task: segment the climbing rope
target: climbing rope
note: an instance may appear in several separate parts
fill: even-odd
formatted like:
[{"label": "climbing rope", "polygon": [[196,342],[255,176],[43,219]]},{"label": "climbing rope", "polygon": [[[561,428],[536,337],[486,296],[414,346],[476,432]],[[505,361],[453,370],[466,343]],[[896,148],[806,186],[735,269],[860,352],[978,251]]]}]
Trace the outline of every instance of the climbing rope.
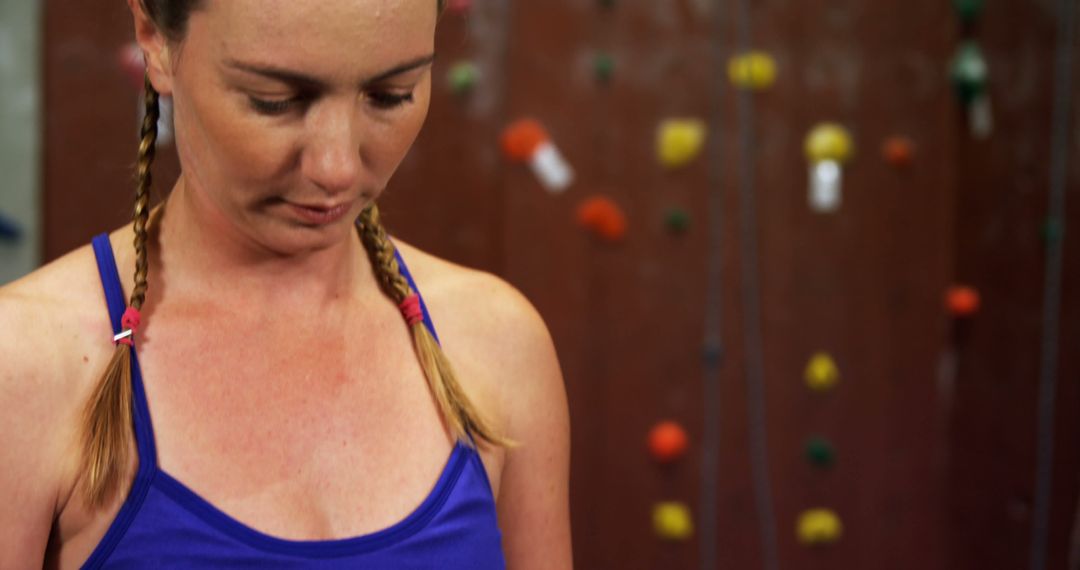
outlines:
[{"label": "climbing rope", "polygon": [[[716,73],[717,82],[714,87],[710,112],[710,131],[716,134],[711,143],[713,157],[710,161],[707,210],[708,222],[706,276],[706,296],[704,308],[703,373],[703,401],[704,405],[699,516],[700,525],[699,557],[701,570],[713,570],[717,569],[718,504],[720,425],[721,404],[720,399],[719,378],[724,358],[724,348],[722,339],[723,245],[723,163],[723,143],[718,137],[723,125],[723,108],[721,95],[726,87],[723,73]],[[715,1],[711,47],[713,59],[719,69],[723,67],[722,20],[724,0]]]},{"label": "climbing rope", "polygon": [[[752,475],[764,570],[778,570],[776,526],[770,485],[767,452],[767,429],[765,404],[758,258],[755,167],[756,151],[753,96],[750,90],[740,89],[738,103],[741,158],[739,162],[740,184],[740,238],[742,266],[741,293],[743,309],[743,340],[745,348],[745,379],[747,387],[747,405]],[[738,0],[739,51],[745,53],[751,50],[751,24],[749,0]]]},{"label": "climbing rope", "polygon": [[1065,194],[1067,182],[1068,137],[1071,114],[1070,108],[1072,57],[1075,41],[1075,0],[1060,0],[1058,7],[1058,23],[1055,65],[1055,81],[1051,136],[1050,186],[1048,200],[1046,253],[1043,302],[1042,339],[1038,392],[1037,445],[1034,512],[1030,560],[1031,570],[1043,570],[1046,566],[1052,479],[1054,432],[1054,419],[1060,322]]}]

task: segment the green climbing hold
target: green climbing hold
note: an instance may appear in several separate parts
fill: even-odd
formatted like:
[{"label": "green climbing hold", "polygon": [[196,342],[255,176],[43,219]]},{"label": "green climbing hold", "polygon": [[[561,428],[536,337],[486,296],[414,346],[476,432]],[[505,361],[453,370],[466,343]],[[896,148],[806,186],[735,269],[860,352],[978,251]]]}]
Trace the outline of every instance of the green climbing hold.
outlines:
[{"label": "green climbing hold", "polygon": [[831,467],[835,462],[835,452],[831,443],[826,439],[819,437],[812,437],[805,443],[805,455],[807,460],[813,465],[824,468]]},{"label": "green climbing hold", "polygon": [[951,80],[958,97],[964,105],[969,105],[985,93],[987,85],[989,72],[987,63],[979,47],[975,42],[969,41],[961,45],[953,59],[950,68]]},{"label": "green climbing hold", "polygon": [[953,0],[952,4],[962,22],[966,24],[972,23],[982,12],[984,4],[984,0]]},{"label": "green climbing hold", "polygon": [[606,83],[610,80],[614,73],[615,69],[615,61],[613,57],[605,53],[598,53],[594,58],[593,63],[594,73],[598,81]]},{"label": "green climbing hold", "polygon": [[667,211],[666,215],[665,224],[669,231],[673,233],[680,234],[684,233],[689,229],[690,223],[690,217],[688,212],[680,208],[672,208]]},{"label": "green climbing hold", "polygon": [[456,63],[452,66],[448,73],[448,79],[451,89],[458,94],[463,94],[472,90],[477,82],[479,75],[478,68],[472,62],[465,61]]}]

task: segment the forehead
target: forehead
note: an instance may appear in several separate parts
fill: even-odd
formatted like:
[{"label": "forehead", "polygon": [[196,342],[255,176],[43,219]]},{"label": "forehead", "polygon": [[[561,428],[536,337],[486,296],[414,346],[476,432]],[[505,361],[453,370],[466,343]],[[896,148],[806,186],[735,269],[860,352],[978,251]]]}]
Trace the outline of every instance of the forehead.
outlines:
[{"label": "forehead", "polygon": [[336,75],[361,73],[409,58],[427,55],[433,51],[434,34],[437,17],[436,0],[210,0],[202,9],[192,13],[185,43],[200,42],[223,57],[319,70]]}]

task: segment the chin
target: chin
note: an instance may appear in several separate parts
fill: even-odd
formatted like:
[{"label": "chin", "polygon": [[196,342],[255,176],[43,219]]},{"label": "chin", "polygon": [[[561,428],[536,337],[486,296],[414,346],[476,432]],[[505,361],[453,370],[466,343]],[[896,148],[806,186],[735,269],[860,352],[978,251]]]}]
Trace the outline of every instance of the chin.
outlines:
[{"label": "chin", "polygon": [[340,245],[344,241],[352,239],[358,239],[353,218],[347,218],[328,224],[313,225],[294,223],[274,224],[277,226],[264,233],[261,240],[267,248],[283,256],[292,256],[324,250]]}]

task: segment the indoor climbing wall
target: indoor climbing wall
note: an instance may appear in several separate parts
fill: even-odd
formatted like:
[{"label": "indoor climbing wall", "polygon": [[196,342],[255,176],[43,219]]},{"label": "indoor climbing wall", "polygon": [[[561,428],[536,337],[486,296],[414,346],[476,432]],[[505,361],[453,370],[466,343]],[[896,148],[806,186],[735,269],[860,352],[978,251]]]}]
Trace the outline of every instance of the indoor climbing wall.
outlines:
[{"label": "indoor climbing wall", "polygon": [[[1077,64],[1059,55],[1071,49],[1061,1],[859,2],[855,0],[500,1],[453,0],[440,26],[432,108],[424,131],[387,191],[383,216],[396,236],[451,260],[499,274],[523,291],[544,315],[559,350],[570,399],[573,427],[572,508],[576,567],[592,569],[761,568],[929,568],[1062,567],[1078,503],[1078,366],[1080,241],[1065,226],[1080,221],[1078,199],[1054,201],[1079,185],[1077,89],[1061,78]],[[45,255],[51,259],[128,217],[138,94],[131,81],[130,22],[123,2],[46,7]],[[178,173],[175,157],[166,151],[155,178],[170,183]]]},{"label": "indoor climbing wall", "polygon": [[[952,553],[956,559],[978,567],[1080,568],[1080,512],[1076,487],[1080,465],[1080,343],[1080,238],[1080,137],[1080,46],[1075,38],[1079,21],[1077,1],[1036,3],[989,3],[977,24],[955,35],[958,46],[966,39],[980,46],[989,74],[988,96],[993,114],[993,133],[983,139],[958,136],[953,157],[956,165],[954,239],[956,280],[978,287],[981,302],[978,314],[951,329],[950,474],[948,488]],[[1062,85],[1071,72],[1071,87]]]}]

